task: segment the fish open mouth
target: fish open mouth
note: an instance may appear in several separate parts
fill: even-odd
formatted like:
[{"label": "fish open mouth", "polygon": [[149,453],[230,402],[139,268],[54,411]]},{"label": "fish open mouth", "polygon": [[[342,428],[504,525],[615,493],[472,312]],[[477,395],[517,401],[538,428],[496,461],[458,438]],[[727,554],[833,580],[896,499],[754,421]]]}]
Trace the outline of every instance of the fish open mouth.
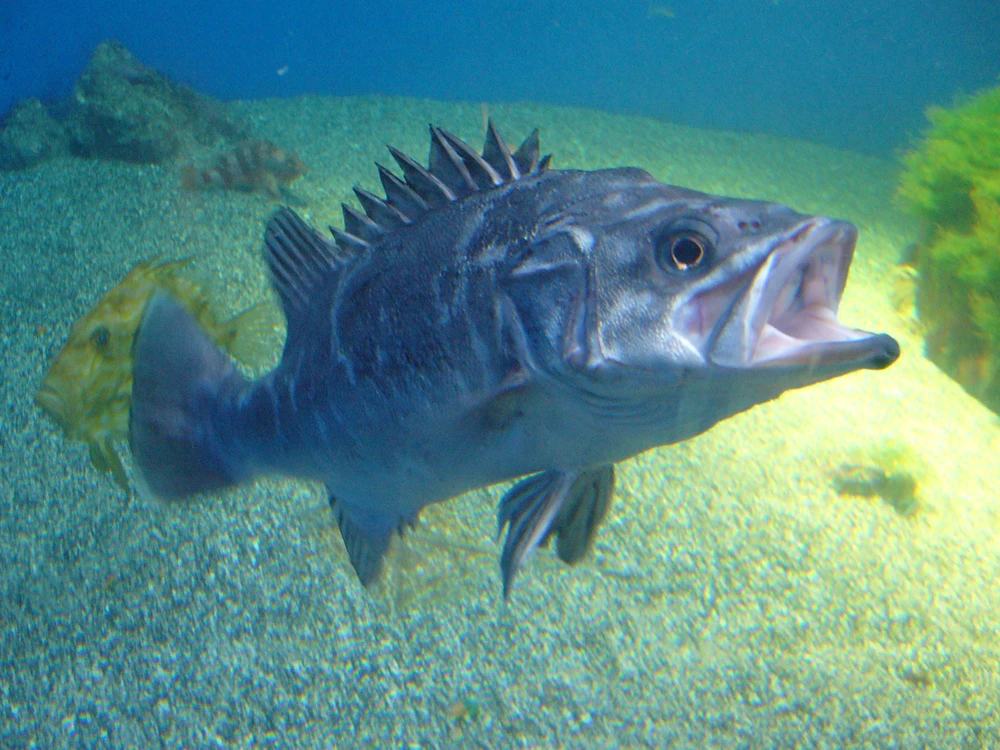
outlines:
[{"label": "fish open mouth", "polygon": [[717,365],[741,368],[842,365],[846,369],[864,368],[881,369],[892,363],[899,355],[898,343],[889,336],[851,328],[839,322],[837,313],[857,239],[857,230],[849,223],[822,217],[814,217],[797,224],[773,242],[760,263],[734,280],[704,291],[692,300],[704,313],[715,309],[717,316],[707,347],[709,359]]}]

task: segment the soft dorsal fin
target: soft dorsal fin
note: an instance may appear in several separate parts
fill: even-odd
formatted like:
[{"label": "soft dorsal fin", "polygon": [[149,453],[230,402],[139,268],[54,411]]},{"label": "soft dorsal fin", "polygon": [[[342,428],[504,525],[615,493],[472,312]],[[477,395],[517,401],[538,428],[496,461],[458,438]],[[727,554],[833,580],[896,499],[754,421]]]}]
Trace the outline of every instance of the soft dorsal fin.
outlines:
[{"label": "soft dorsal fin", "polygon": [[375,244],[386,234],[405,225],[415,223],[426,213],[477,192],[485,191],[548,170],[550,157],[540,158],[538,130],[533,131],[515,152],[511,151],[490,119],[482,154],[452,134],[436,126],[430,126],[430,150],[427,168],[423,167],[413,159],[390,146],[389,151],[403,173],[403,178],[398,177],[381,165],[377,165],[380,178],[386,197],[382,199],[358,187],[354,190],[365,213],[344,205],[344,230],[330,228],[336,244],[351,252],[366,249]]},{"label": "soft dorsal fin", "polygon": [[329,324],[329,316],[324,313],[339,272],[351,260],[344,248],[325,238],[310,226],[290,208],[280,208],[269,221],[265,233],[266,259],[273,286],[280,300],[287,321],[288,335],[286,344],[306,333],[315,333],[315,325]]}]

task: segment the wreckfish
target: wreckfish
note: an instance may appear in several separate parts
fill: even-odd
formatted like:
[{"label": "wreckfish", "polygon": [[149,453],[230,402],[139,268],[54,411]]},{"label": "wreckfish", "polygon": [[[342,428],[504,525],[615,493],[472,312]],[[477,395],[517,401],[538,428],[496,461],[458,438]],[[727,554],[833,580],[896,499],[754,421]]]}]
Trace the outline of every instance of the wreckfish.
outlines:
[{"label": "wreckfish", "polygon": [[36,404],[62,428],[67,439],[81,441],[88,445],[91,462],[101,472],[110,473],[117,484],[127,491],[128,480],[114,443],[127,437],[132,383],[132,344],[144,310],[153,295],[159,291],[169,293],[195,320],[211,341],[249,366],[264,360],[267,345],[273,340],[273,321],[263,305],[254,306],[227,321],[219,318],[203,288],[181,271],[191,264],[191,259],[162,262],[153,259],[138,264],[84,316],[75,322],[66,343],[48,369],[36,397]]},{"label": "wreckfish", "polygon": [[275,200],[283,199],[282,189],[307,173],[308,168],[297,156],[278,147],[266,140],[243,141],[234,149],[217,156],[211,166],[203,169],[190,165],[183,168],[181,174],[183,187],[188,190],[195,190],[217,188],[238,190],[246,192],[261,192]]},{"label": "wreckfish", "polygon": [[520,477],[498,504],[498,533],[507,528],[500,559],[504,596],[530,552],[551,540],[567,564],[583,559],[612,501],[615,463],[652,448],[692,438],[724,419],[785,392],[862,369],[885,369],[900,355],[893,337],[849,328],[836,318],[858,235],[852,223],[821,216],[806,216],[778,203],[718,197],[659,182],[643,169],[556,170],[540,155],[537,130],[512,152],[490,121],[482,154],[445,130],[432,126],[428,168],[390,147],[403,177],[378,165],[384,199],[359,188],[354,191],[363,210],[343,205],[344,228],[324,237],[287,207],[276,211],[265,230],[265,260],[287,321],[287,340],[278,367],[256,382],[245,378],[168,294],[155,295],[137,334],[130,442],[139,479],[148,494],[172,501],[246,482],[269,473],[322,481],[354,570],[365,586],[377,579],[392,537],[415,523],[422,508],[469,490]]}]

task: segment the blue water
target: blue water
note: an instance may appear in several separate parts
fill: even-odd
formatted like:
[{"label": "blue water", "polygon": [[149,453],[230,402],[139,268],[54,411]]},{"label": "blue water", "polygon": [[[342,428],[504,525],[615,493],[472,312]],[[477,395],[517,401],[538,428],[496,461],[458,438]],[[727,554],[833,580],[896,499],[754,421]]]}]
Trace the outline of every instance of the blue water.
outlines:
[{"label": "blue water", "polygon": [[98,40],[121,39],[142,61],[213,96],[225,98],[327,94],[389,93],[449,100],[532,101],[587,106],[707,127],[779,133],[876,154],[892,155],[922,128],[924,108],[995,83],[1000,69],[1000,4],[994,0],[805,2],[801,0],[617,0],[476,0],[458,3],[325,2],[317,0],[137,3],[133,0],[0,0],[0,114],[24,97],[58,98],[66,96]]}]

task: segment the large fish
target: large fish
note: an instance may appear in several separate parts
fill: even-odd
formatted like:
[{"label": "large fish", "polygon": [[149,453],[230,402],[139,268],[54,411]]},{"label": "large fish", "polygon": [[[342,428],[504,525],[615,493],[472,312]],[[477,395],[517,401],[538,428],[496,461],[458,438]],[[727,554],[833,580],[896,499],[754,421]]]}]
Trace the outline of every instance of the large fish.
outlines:
[{"label": "large fish", "polygon": [[248,382],[179,305],[163,294],[152,300],[137,337],[130,440],[139,474],[152,493],[167,500],[230,486],[269,472],[324,481],[351,561],[362,583],[374,581],[393,534],[414,523],[421,508],[471,489],[522,476],[499,503],[499,529],[508,528],[500,562],[505,596],[520,565],[532,550],[554,536],[559,557],[570,564],[584,556],[609,506],[614,484],[613,464],[650,448],[691,438],[725,418],[794,389],[864,368],[882,369],[899,357],[898,343],[890,337],[844,327],[836,317],[858,231],[846,221],[801,215],[780,204],[716,197],[658,182],[642,169],[554,170],[539,155],[537,131],[512,153],[490,122],[482,155],[443,129],[432,127],[429,168],[390,148],[404,178],[378,167],[386,198],[355,190],[364,213],[344,205],[344,227],[327,240],[288,209],[279,209],[266,228],[266,259],[289,326],[279,367],[257,382]]}]

